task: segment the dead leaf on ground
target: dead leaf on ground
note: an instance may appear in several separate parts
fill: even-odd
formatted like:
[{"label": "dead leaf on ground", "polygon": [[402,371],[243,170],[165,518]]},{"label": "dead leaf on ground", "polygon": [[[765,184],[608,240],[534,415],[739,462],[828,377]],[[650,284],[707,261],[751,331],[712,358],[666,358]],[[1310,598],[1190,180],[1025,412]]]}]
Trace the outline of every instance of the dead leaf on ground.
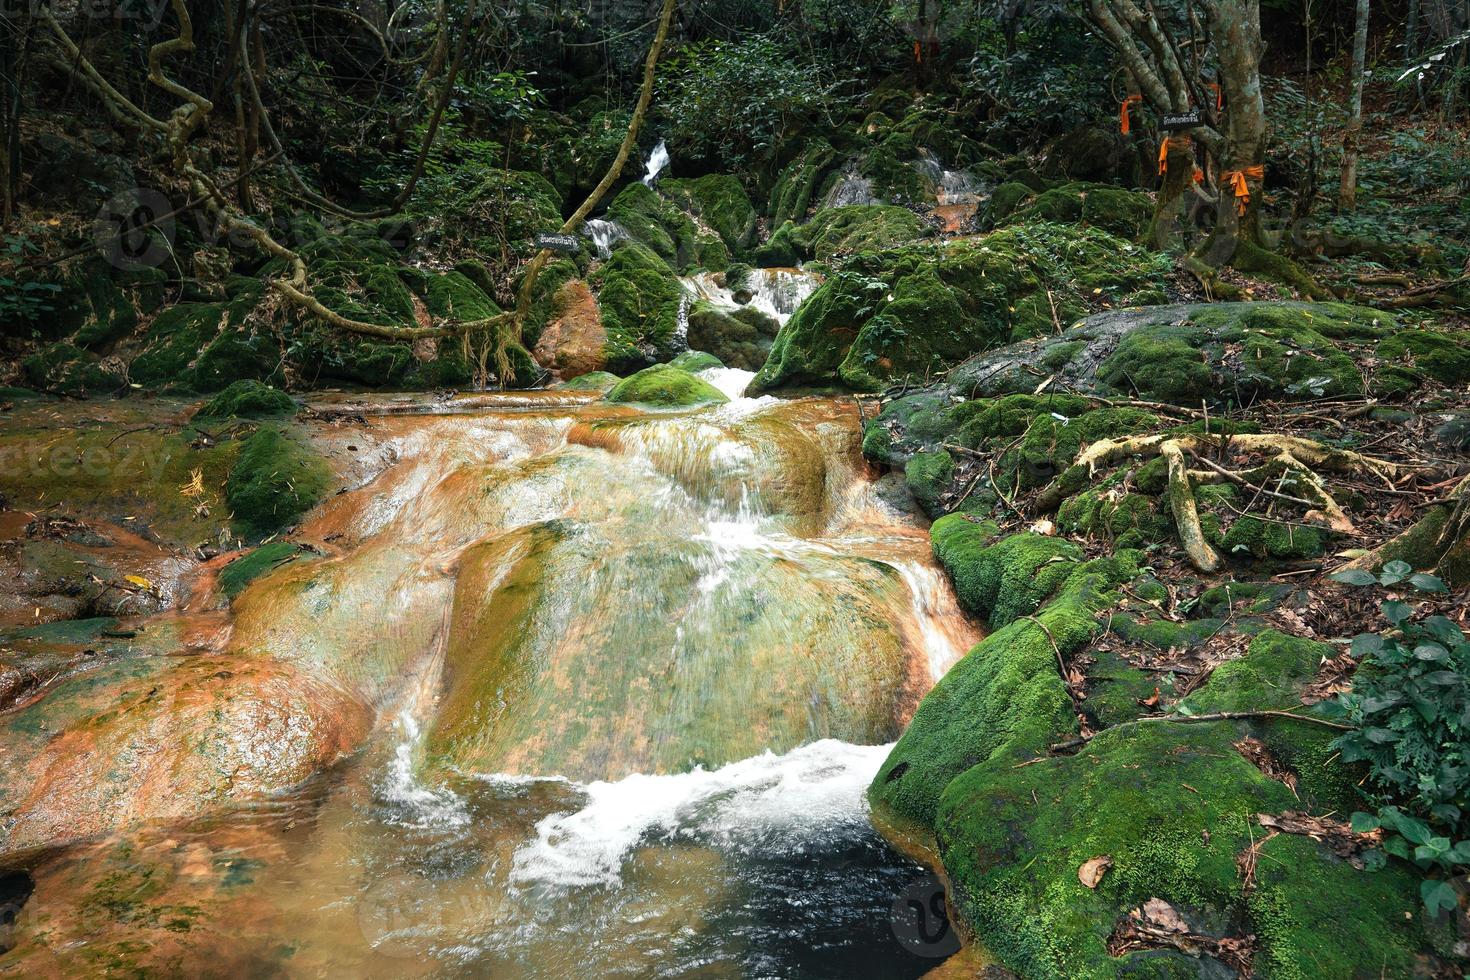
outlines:
[{"label": "dead leaf on ground", "polygon": [[1094,889],[1098,886],[1106,871],[1114,864],[1111,857],[1105,855],[1092,858],[1082,864],[1079,869],[1078,876],[1081,883],[1089,889]]}]

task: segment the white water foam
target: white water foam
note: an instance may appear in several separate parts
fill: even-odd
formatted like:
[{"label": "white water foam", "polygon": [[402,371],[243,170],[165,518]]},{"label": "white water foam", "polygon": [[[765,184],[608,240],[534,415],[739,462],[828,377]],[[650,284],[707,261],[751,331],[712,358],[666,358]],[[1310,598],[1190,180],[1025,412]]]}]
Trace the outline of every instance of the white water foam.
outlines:
[{"label": "white water foam", "polygon": [[449,789],[424,786],[416,777],[415,762],[423,737],[419,724],[411,711],[405,710],[397,718],[396,725],[401,735],[385,780],[378,788],[377,795],[380,801],[390,805],[394,811],[388,822],[404,826],[423,828],[459,827],[468,824],[469,817],[464,801]]},{"label": "white water foam", "polygon": [[756,372],[724,367],[703,369],[697,375],[712,385],[733,401],[741,398],[747,386],[754,376]]},{"label": "white water foam", "polygon": [[635,847],[647,841],[688,840],[733,853],[788,854],[808,849],[816,838],[865,826],[869,817],[865,790],[893,746],[858,746],[826,738],[779,755],[769,752],[716,769],[664,775],[635,774],[613,782],[596,781],[581,788],[589,802],[579,811],[546,817],[536,825],[537,838],[515,851],[511,878],[516,884],[560,887],[615,886],[621,883],[622,864]]},{"label": "white water foam", "polygon": [[670,157],[665,140],[660,140],[651,153],[646,164],[646,173],[642,180],[644,184],[651,187],[658,175],[670,163]]}]

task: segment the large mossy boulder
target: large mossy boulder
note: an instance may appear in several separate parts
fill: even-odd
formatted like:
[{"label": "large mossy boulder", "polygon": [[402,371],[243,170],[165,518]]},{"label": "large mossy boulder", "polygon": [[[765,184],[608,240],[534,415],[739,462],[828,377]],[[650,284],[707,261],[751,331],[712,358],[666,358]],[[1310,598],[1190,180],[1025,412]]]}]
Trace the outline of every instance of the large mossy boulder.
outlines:
[{"label": "large mossy boulder", "polygon": [[1186,304],[1111,310],[1089,316],[1063,331],[978,354],[952,371],[945,384],[979,398],[1034,391],[1036,365],[1054,374],[1064,388],[1083,393],[1111,394],[1196,406],[1203,397],[1215,405],[1248,404],[1266,397],[1308,399],[1376,390],[1386,395],[1401,392],[1402,375],[1382,371],[1377,379],[1365,379],[1360,363],[1396,336],[1397,321],[1392,313],[1337,303],[1249,302],[1243,303]]},{"label": "large mossy boulder", "polygon": [[57,342],[44,347],[24,360],[21,366],[22,376],[27,384],[38,390],[77,397],[114,393],[125,389],[126,381],[119,365],[105,362],[96,355],[67,342]]},{"label": "large mossy boulder", "polygon": [[290,415],[298,410],[294,400],[283,391],[254,380],[242,380],[233,383],[201,407],[193,417],[197,420],[222,420],[232,418],[255,418]]},{"label": "large mossy boulder", "polygon": [[680,314],[686,299],[682,285],[672,269],[653,250],[636,242],[625,242],[618,246],[609,260],[598,269],[592,283],[596,289],[606,341],[604,363],[610,371],[621,373],[679,354]]},{"label": "large mossy boulder", "polygon": [[776,320],[750,305],[733,310],[721,308],[705,301],[695,302],[689,313],[688,340],[692,347],[710,352],[728,367],[756,371],[765,363],[780,326]]},{"label": "large mossy boulder", "polygon": [[819,199],[818,194],[824,179],[839,161],[839,154],[825,139],[815,139],[808,143],[803,149],[785,168],[777,179],[770,193],[769,213],[772,228],[779,228],[789,221],[798,224],[804,221],[810,208]]},{"label": "large mossy boulder", "polygon": [[1042,223],[1014,225],[984,238],[915,245],[858,256],[848,262],[802,306],[776,337],[770,356],[752,384],[752,394],[785,387],[840,385],[858,390],[877,390],[896,378],[921,378],[939,373],[973,355],[1015,339],[1054,332],[1098,301],[1127,302],[1143,296],[1162,269],[1163,258],[1096,230]]},{"label": "large mossy boulder", "polygon": [[733,255],[743,254],[752,244],[757,224],[757,214],[739,180],[728,174],[712,174],[696,178],[666,179],[658,184],[660,192],[717,234]]},{"label": "large mossy boulder", "polygon": [[766,267],[792,266],[809,259],[826,262],[843,255],[886,248],[924,237],[930,232],[917,215],[903,207],[872,204],[825,208],[819,211],[805,224],[788,223],[778,227],[768,242],[755,250],[753,256],[757,264]]},{"label": "large mossy boulder", "polygon": [[[1115,657],[1100,635],[1180,649],[1201,644],[1230,625],[1224,620],[1134,622],[1115,608],[1133,594],[1142,608],[1162,588],[1142,574],[1137,551],[1089,561],[1074,543],[1032,533],[1003,536],[994,525],[958,513],[934,522],[934,547],[967,611],[988,618],[993,630],[930,691],[869,789],[882,825],[931,835],[944,865],[954,906],[975,942],[1026,977],[1226,976],[1242,950],[1261,976],[1368,976],[1378,969],[1404,974],[1446,940],[1420,913],[1417,877],[1401,864],[1371,873],[1308,836],[1268,833],[1259,818],[1293,812],[1337,817],[1353,806],[1357,779],[1330,747],[1334,731],[1303,721],[1263,718],[1184,724],[1138,707],[1162,682]],[[1333,647],[1249,623],[1261,590],[1241,587],[1230,610],[1254,637],[1186,698],[1190,718],[1213,712],[1301,711],[1304,688]],[[1194,934],[1228,941],[1224,947],[1125,946],[1115,941],[1134,911],[1151,902],[1166,902]],[[1063,682],[1058,662],[1085,672],[1083,701]],[[1121,725],[1084,740],[1077,737],[1082,713],[1094,724]],[[1345,919],[1371,942],[1344,945],[1337,939]],[[1206,595],[1195,615],[1223,610]],[[1100,862],[1100,879],[1083,873]]]},{"label": "large mossy boulder", "polygon": [[265,537],[295,523],[324,496],[331,483],[331,475],[324,461],[312,449],[274,427],[268,426],[260,429],[244,441],[226,482],[226,500],[232,513],[235,527],[245,536],[255,538]]},{"label": "large mossy boulder", "polygon": [[669,364],[661,364],[646,368],[619,382],[606,394],[606,400],[615,403],[630,403],[669,408],[728,402],[728,398],[714,386],[690,372]]},{"label": "large mossy boulder", "polygon": [[[631,238],[649,248],[675,270],[698,266],[714,270],[723,270],[729,262],[731,252],[716,230],[705,231],[680,207],[653,188],[641,183],[633,183],[624,188],[607,208],[608,217],[617,222]],[[681,199],[693,202],[695,191],[689,181],[675,186]],[[714,211],[728,206],[728,202],[719,203],[715,192],[706,194]],[[721,223],[732,224],[734,215],[719,215]]]}]

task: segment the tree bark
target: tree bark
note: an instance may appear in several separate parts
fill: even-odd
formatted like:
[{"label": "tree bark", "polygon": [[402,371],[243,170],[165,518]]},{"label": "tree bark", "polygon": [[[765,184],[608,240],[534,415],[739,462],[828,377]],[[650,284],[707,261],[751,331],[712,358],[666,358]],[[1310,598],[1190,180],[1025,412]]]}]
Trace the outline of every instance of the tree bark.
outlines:
[{"label": "tree bark", "polygon": [[1370,7],[1369,0],[1357,0],[1355,33],[1352,57],[1351,80],[1349,100],[1349,120],[1344,134],[1343,159],[1338,192],[1338,206],[1340,210],[1349,211],[1355,209],[1359,147],[1362,127],[1362,98],[1364,83],[1368,26]]}]

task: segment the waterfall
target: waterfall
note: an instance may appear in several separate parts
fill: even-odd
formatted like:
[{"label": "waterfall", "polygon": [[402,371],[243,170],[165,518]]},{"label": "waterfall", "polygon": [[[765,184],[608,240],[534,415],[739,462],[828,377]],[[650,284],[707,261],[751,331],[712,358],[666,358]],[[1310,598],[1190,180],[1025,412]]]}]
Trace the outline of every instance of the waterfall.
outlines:
[{"label": "waterfall", "polygon": [[854,205],[865,205],[879,203],[870,180],[857,173],[848,173],[839,179],[830,192],[824,203],[826,207],[838,207]]},{"label": "waterfall", "polygon": [[642,180],[644,184],[651,187],[654,181],[662,170],[666,168],[670,161],[670,157],[664,140],[660,140],[651,153],[646,164],[646,173]]},{"label": "waterfall", "polygon": [[604,259],[610,257],[612,246],[617,242],[628,238],[627,232],[620,224],[615,221],[604,219],[589,219],[584,222],[583,233],[592,239],[596,251],[599,258]]},{"label": "waterfall", "polygon": [[942,206],[978,203],[982,189],[978,181],[966,171],[946,169],[936,154],[927,148],[921,148],[919,158],[912,166],[934,184],[938,204]]},{"label": "waterfall", "polygon": [[807,298],[811,296],[824,281],[820,275],[797,269],[771,268],[750,270],[745,284],[751,298],[745,303],[738,302],[734,293],[712,274],[706,272],[682,279],[687,294],[724,309],[733,310],[745,306],[762,311],[783,326]]}]

